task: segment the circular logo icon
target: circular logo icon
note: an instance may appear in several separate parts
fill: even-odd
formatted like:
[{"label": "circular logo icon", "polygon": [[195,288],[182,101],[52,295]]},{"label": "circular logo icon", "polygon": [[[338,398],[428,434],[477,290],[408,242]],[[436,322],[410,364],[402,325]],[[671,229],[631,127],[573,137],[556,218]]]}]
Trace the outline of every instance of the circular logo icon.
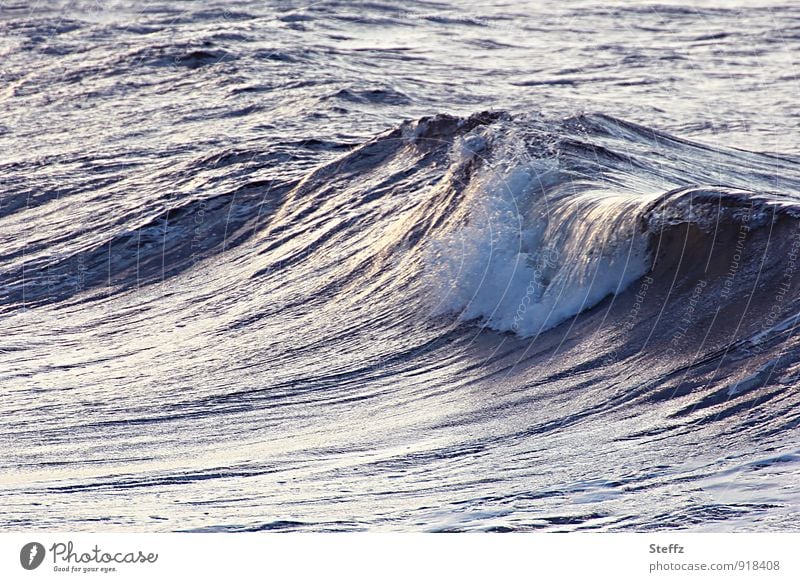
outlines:
[{"label": "circular logo icon", "polygon": [[23,546],[20,552],[20,562],[23,568],[27,570],[33,570],[40,566],[45,557],[45,549],[43,545],[37,542],[30,542]]}]

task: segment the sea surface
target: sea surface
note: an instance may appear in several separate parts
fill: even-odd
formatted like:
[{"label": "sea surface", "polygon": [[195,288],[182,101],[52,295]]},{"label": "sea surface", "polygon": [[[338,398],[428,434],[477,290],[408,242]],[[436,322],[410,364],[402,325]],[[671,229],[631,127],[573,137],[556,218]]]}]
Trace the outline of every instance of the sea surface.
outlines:
[{"label": "sea surface", "polygon": [[797,531],[800,518],[800,4],[786,0],[685,2],[579,1],[122,1],[0,1],[0,529],[94,531]]}]

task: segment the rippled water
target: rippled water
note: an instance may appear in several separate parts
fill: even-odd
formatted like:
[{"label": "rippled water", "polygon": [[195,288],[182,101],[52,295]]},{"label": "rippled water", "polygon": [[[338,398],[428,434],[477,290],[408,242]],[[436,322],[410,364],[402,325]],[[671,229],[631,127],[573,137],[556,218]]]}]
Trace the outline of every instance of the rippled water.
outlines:
[{"label": "rippled water", "polygon": [[800,8],[791,2],[604,3],[590,2],[452,2],[110,2],[0,3],[0,527],[83,530],[192,531],[308,530],[503,531],[515,530],[796,530],[799,507],[800,340],[795,330],[800,312],[800,151],[797,139]]}]

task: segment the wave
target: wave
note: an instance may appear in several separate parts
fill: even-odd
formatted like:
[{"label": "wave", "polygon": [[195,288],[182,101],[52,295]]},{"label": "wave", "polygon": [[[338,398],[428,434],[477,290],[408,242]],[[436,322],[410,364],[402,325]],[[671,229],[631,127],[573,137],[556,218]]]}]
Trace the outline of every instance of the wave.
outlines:
[{"label": "wave", "polygon": [[[796,160],[693,143],[604,115],[586,115],[555,122],[536,116],[513,117],[502,112],[487,112],[463,119],[442,115],[405,123],[309,174],[290,194],[277,222],[264,236],[293,240],[294,256],[325,265],[325,251],[355,245],[347,261],[328,268],[340,288],[349,287],[385,305],[395,301],[416,303],[433,317],[454,314],[459,321],[473,321],[497,331],[511,331],[523,337],[536,336],[622,292],[646,275],[664,280],[665,289],[703,279],[723,301],[741,296],[753,280],[755,267],[767,261],[773,271],[780,269],[781,245],[791,244],[798,210],[798,165]],[[747,257],[736,251],[737,236],[744,228],[749,232]]]},{"label": "wave", "polygon": [[[792,158],[705,146],[604,115],[582,115],[562,120],[486,111],[466,118],[441,115],[405,122],[298,178],[256,180],[241,171],[244,152],[225,152],[164,170],[165,180],[175,183],[175,172],[196,185],[198,171],[225,168],[240,173],[236,186],[184,197],[171,204],[169,198],[124,208],[112,222],[100,213],[76,230],[74,222],[37,224],[35,241],[22,237],[2,255],[4,310],[63,300],[98,287],[112,293],[162,280],[253,238],[255,276],[293,271],[288,279],[303,280],[301,297],[339,301],[334,290],[345,290],[373,305],[412,304],[432,318],[451,317],[522,337],[537,336],[627,290],[643,277],[663,279],[666,289],[703,280],[721,301],[735,301],[757,277],[780,277],[782,247],[793,244],[800,202],[800,164]],[[10,219],[40,210],[29,205],[5,207]],[[260,152],[262,163],[280,159],[276,152]]]},{"label": "wave", "polygon": [[[97,164],[97,182],[27,198],[24,183],[0,210],[0,222],[17,235],[0,240],[0,294],[9,398],[2,421],[21,443],[8,461],[29,471],[35,486],[11,492],[32,499],[42,491],[80,500],[100,490],[145,491],[192,482],[207,499],[217,499],[231,477],[247,489],[233,519],[227,505],[212,519],[186,507],[184,527],[240,531],[285,524],[286,529],[390,528],[408,519],[431,530],[573,528],[649,529],[751,517],[757,511],[792,524],[790,493],[772,492],[769,508],[747,493],[767,470],[790,482],[798,424],[797,366],[800,276],[800,162],[795,158],[698,144],[604,115],[590,114],[563,119],[485,111],[465,118],[442,114],[405,122],[362,143],[296,140],[188,156],[115,182],[115,166]],[[389,518],[363,513],[365,482],[377,503],[392,498]],[[330,483],[337,482],[340,512],[331,522]],[[121,454],[95,454],[98,441]],[[63,514],[56,511],[42,521],[55,527]],[[431,496],[441,496],[445,510],[431,509]],[[692,492],[667,506],[676,489]],[[150,196],[135,195],[145,179]],[[625,511],[608,507],[624,498]],[[298,515],[284,513],[289,501]]]}]

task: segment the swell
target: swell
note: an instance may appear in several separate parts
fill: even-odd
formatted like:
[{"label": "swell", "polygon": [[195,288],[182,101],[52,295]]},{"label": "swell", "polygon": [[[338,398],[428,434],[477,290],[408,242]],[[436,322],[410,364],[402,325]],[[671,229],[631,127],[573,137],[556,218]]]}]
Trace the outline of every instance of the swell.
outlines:
[{"label": "swell", "polygon": [[[129,207],[100,223],[95,215],[84,230],[66,230],[40,220],[41,236],[3,248],[3,310],[48,304],[98,293],[112,294],[166,280],[241,244],[254,269],[251,278],[282,276],[284,288],[294,287],[289,306],[311,301],[364,306],[352,323],[362,327],[382,321],[381,315],[365,320],[363,313],[372,307],[385,314],[389,326],[400,304],[434,320],[465,322],[533,338],[582,314],[648,278],[669,294],[704,281],[706,290],[735,312],[748,285],[755,281],[756,291],[781,279],[780,244],[791,244],[800,176],[797,160],[694,143],[604,115],[586,115],[560,120],[487,111],[464,119],[442,114],[405,123],[312,170],[301,179],[253,178],[263,167],[242,165],[240,155],[226,156],[210,165],[231,175],[205,180],[214,189],[178,201]],[[4,218],[21,220],[58,202],[68,211],[75,195],[16,210]],[[747,222],[749,254],[740,254],[729,278],[743,214]],[[210,160],[198,160],[177,175],[192,176],[194,167],[208,170]],[[266,164],[276,156],[253,153]],[[93,201],[102,212],[102,196]],[[279,164],[269,174],[280,175]]]},{"label": "swell", "polygon": [[[3,350],[9,395],[0,421],[15,438],[8,462],[29,471],[11,491],[26,502],[45,491],[61,503],[42,519],[48,527],[70,512],[65,505],[100,491],[171,492],[191,481],[211,515],[200,516],[188,502],[180,527],[327,529],[345,516],[356,527],[393,527],[363,509],[365,498],[378,505],[391,497],[390,517],[435,529],[596,527],[642,529],[760,511],[760,504],[738,505],[726,493],[761,477],[753,467],[797,448],[789,439],[800,423],[797,320],[799,280],[793,265],[800,244],[794,195],[798,172],[791,160],[693,144],[600,115],[551,121],[492,112],[464,119],[441,115],[401,124],[300,176],[285,176],[274,199],[262,172],[281,175],[272,165],[235,170],[220,163],[218,197],[190,198],[170,215],[168,224],[190,227],[205,199],[208,224],[224,227],[234,201],[271,204],[266,212],[242,212],[239,238],[212,247],[198,262],[164,276],[176,284],[143,299],[132,291],[138,278],[121,272],[108,304],[88,304],[89,289],[8,317]],[[231,476],[243,484],[238,504],[212,509]],[[155,249],[140,246],[141,260],[182,265],[163,251],[163,232]],[[176,234],[165,239],[184,258],[192,246]],[[691,502],[664,506],[678,488]],[[599,500],[617,498],[630,505],[620,511]],[[485,518],[491,511],[513,512],[513,519]],[[284,523],[287,499],[299,513]],[[708,483],[724,478],[726,490],[714,492]],[[116,514],[117,509],[100,508],[91,514]],[[765,178],[770,164],[781,180]],[[11,509],[5,520],[24,514]]]},{"label": "swell", "polygon": [[15,235],[4,237],[0,246],[0,311],[37,307],[77,298],[107,296],[164,281],[250,237],[279,205],[282,195],[297,181],[268,172],[254,173],[250,167],[254,161],[264,163],[277,156],[276,152],[228,152],[223,155],[209,155],[181,164],[171,164],[145,175],[146,168],[123,164],[101,185],[87,176],[80,185],[68,191],[49,191],[46,185],[30,185],[16,195],[12,189],[0,211],[0,223],[5,231]]}]

